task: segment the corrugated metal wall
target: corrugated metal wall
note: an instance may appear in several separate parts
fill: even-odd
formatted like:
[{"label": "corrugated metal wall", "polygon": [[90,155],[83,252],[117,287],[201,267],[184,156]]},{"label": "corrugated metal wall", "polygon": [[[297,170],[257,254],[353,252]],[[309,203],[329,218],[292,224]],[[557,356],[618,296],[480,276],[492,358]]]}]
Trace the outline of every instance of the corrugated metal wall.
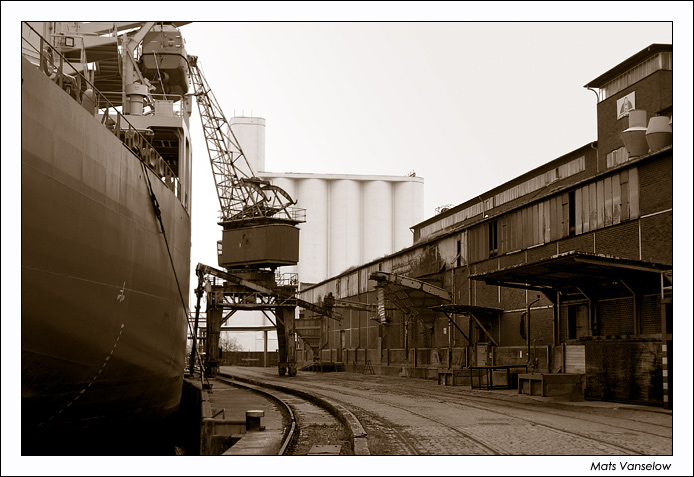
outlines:
[{"label": "corrugated metal wall", "polygon": [[[491,256],[504,254],[568,237],[574,233],[578,235],[633,219],[639,217],[639,194],[638,171],[636,167],[594,182],[504,215],[496,219],[469,229],[469,262],[476,262],[485,260]],[[493,252],[493,240],[489,242],[495,228],[497,239],[496,253]],[[570,209],[571,203],[571,194],[573,194],[573,214]],[[575,218],[572,225],[571,218]]]}]

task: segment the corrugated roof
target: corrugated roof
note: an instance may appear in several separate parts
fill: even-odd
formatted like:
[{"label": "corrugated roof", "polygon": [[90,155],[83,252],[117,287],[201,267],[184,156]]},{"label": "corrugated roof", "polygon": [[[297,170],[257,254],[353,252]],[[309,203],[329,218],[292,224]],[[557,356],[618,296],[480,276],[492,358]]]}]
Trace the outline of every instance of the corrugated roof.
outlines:
[{"label": "corrugated roof", "polygon": [[672,51],[672,44],[651,44],[651,45],[637,53],[631,57],[617,65],[585,85],[586,88],[599,88],[603,86],[612,79],[618,76],[654,54],[659,52]]}]

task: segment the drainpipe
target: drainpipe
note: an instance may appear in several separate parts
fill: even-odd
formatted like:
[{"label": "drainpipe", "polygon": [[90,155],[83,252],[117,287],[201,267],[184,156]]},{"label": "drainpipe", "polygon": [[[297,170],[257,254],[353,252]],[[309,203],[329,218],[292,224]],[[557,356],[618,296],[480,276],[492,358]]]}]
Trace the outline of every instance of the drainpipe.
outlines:
[{"label": "drainpipe", "polygon": [[[457,254],[455,258],[450,262],[451,268],[452,283],[451,287],[452,293],[452,304],[456,304],[455,274],[455,267],[454,265],[461,256],[462,252]],[[452,331],[451,318],[448,321],[448,358],[447,356],[448,364],[448,368],[451,369],[452,365]]]},{"label": "drainpipe", "polygon": [[[600,163],[600,159],[597,153],[598,149],[595,145],[599,139],[599,130],[597,130],[597,123],[596,126],[596,141],[591,142],[590,144],[591,148],[596,150],[596,168],[597,172],[600,172],[599,165]],[[596,96],[596,108],[597,110],[597,106],[600,102],[600,97],[599,92],[592,88],[585,88],[593,92]]]},{"label": "drainpipe", "polygon": [[[449,319],[447,324],[448,326],[448,352],[447,357],[448,365],[448,369],[452,369],[452,338],[451,334],[452,329],[450,319]],[[455,267],[453,267],[451,271],[452,279],[452,293],[453,297],[452,303],[455,304],[455,294],[456,296],[455,287]],[[458,258],[456,257],[452,263]]]},{"label": "drainpipe", "polygon": [[593,308],[593,300],[579,287],[575,287],[588,301],[588,317],[590,328],[591,336],[595,336],[597,333],[597,326],[596,317]]},{"label": "drainpipe", "polygon": [[[472,347],[472,319],[468,314],[468,343],[466,349],[466,367],[470,366],[472,361],[471,357]],[[472,281],[469,277],[469,268],[467,281],[468,285],[468,305],[472,305]]]},{"label": "drainpipe", "polygon": [[541,295],[537,295],[537,299],[529,303],[526,308],[526,330],[527,352],[527,359],[526,363],[529,364],[530,362],[531,338],[530,335],[531,330],[530,315],[530,309],[532,305],[539,301]]},{"label": "drainpipe", "polygon": [[[533,372],[538,366],[539,361],[537,357],[536,344],[537,341],[541,341],[544,342],[543,338],[542,337],[538,338],[535,338],[533,341]],[[549,359],[548,362],[549,364]]]},{"label": "drainpipe", "polygon": [[632,297],[633,306],[634,326],[634,333],[637,337],[640,333],[640,326],[638,313],[637,296],[635,292],[623,281],[625,280],[620,280],[623,286],[631,293]]},{"label": "drainpipe", "polygon": [[560,334],[560,301],[561,297],[559,292],[557,290],[555,294],[555,299],[553,309],[553,346],[557,346],[561,339]]},{"label": "drainpipe", "polygon": [[404,338],[405,350],[405,358],[409,361],[409,327],[409,315],[407,314],[403,314],[404,324],[404,330],[405,334]]}]

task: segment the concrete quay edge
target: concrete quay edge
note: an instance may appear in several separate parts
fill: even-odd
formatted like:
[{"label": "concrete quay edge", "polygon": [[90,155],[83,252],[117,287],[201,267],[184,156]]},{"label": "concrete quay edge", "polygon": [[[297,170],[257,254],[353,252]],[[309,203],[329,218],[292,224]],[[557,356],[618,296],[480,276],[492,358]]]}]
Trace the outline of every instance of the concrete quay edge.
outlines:
[{"label": "concrete quay edge", "polygon": [[[274,401],[286,411],[289,417],[290,425],[285,437],[289,438],[282,439],[277,455],[283,455],[290,442],[291,438],[296,433],[296,417],[290,406],[272,392],[273,390],[248,382],[235,378],[230,378],[231,380],[236,381],[235,385],[261,394]],[[243,445],[236,444],[227,450],[223,455],[246,455],[242,452],[247,452],[248,433],[244,436],[246,443],[242,438]],[[269,455],[259,450],[255,452],[258,455]],[[226,377],[221,372],[218,376]],[[243,448],[241,453],[236,451]],[[238,450],[233,450],[235,446]],[[266,445],[265,447],[271,447]]]}]

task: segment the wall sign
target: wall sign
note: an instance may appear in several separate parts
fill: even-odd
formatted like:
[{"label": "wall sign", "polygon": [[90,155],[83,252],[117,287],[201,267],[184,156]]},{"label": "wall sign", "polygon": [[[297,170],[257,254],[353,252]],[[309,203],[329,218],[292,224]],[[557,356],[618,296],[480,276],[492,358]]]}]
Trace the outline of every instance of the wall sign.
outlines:
[{"label": "wall sign", "polygon": [[617,119],[621,118],[628,115],[628,112],[635,109],[635,92],[632,92],[627,95],[617,100]]}]

